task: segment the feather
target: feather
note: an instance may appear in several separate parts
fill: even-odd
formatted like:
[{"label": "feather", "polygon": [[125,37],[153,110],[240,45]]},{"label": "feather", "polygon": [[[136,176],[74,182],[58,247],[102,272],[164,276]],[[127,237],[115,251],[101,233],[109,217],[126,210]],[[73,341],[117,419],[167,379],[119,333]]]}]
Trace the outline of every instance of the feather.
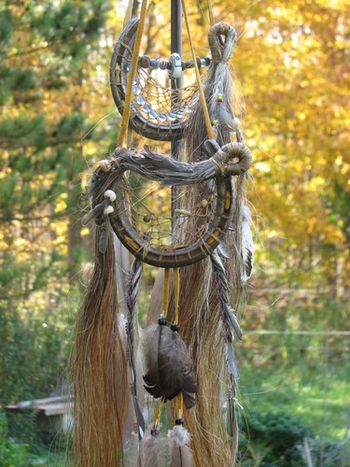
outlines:
[{"label": "feather", "polygon": [[99,232],[100,232],[99,239],[98,249],[101,254],[105,254],[105,253],[107,250],[109,238],[109,226],[107,226],[107,221],[105,221],[101,227],[100,225]]},{"label": "feather", "polygon": [[233,308],[229,305],[228,304],[225,308],[225,313],[226,319],[229,325],[230,329],[234,331],[235,335],[241,340],[243,335],[238,320],[236,316]]},{"label": "feather", "polygon": [[232,112],[230,112],[226,109],[224,105],[219,105],[218,108],[218,121],[222,129],[232,132],[236,131],[238,126],[239,126],[239,120],[233,116]]},{"label": "feather", "polygon": [[144,377],[145,387],[148,392],[155,398],[163,397],[166,400],[172,400],[177,394],[182,393],[187,410],[195,405],[195,394],[197,391],[197,386],[192,367],[193,363],[186,346],[179,334],[175,331],[172,331],[167,325],[153,324],[145,331],[145,354],[146,364],[148,371]]},{"label": "feather", "polygon": [[226,425],[227,431],[229,435],[230,436],[234,438],[237,436],[238,428],[237,423],[237,419],[235,411],[235,406],[234,401],[231,397],[227,402],[227,412]]},{"label": "feather", "polygon": [[97,218],[102,215],[103,212],[105,208],[109,203],[110,202],[108,199],[104,199],[101,203],[98,204],[94,207],[86,214],[83,216],[82,221],[82,225],[85,226],[91,222],[93,218]]},{"label": "feather", "polygon": [[234,378],[231,377],[230,380],[231,380],[230,387],[228,391],[227,409],[226,418],[226,425],[227,431],[231,439],[231,449],[234,456],[236,455],[238,447],[238,422],[237,418],[236,405],[242,409],[242,407],[237,400],[235,396],[236,394],[236,386]]},{"label": "feather", "polygon": [[211,256],[212,263],[217,277],[218,286],[218,290],[223,320],[225,328],[228,329],[228,334],[232,334],[232,331],[236,335],[238,339],[242,339],[242,332],[237,318],[235,314],[235,310],[231,306],[229,302],[229,288],[226,270],[221,257],[221,249],[217,249]]},{"label": "feather", "polygon": [[239,375],[235,361],[234,351],[233,350],[232,343],[230,342],[226,342],[226,356],[228,372],[234,379],[235,381],[239,379]]},{"label": "feather", "polygon": [[173,429],[169,432],[169,436],[172,441],[171,458],[171,467],[193,467],[193,459],[192,452],[189,446],[191,437],[188,431],[181,425],[175,425]]},{"label": "feather", "polygon": [[250,210],[245,203],[242,207],[242,222],[241,226],[242,232],[242,245],[241,249],[242,253],[242,269],[241,278],[243,282],[247,282],[250,278],[252,276],[254,264],[254,248],[253,237],[251,227],[252,222]]}]

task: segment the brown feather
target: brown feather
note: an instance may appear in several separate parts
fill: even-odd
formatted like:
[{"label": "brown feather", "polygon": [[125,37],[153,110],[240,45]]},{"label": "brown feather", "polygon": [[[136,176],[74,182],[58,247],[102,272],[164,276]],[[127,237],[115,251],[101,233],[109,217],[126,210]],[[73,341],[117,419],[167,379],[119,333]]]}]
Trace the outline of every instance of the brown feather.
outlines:
[{"label": "brown feather", "polygon": [[193,458],[191,449],[187,446],[174,446],[172,450],[171,467],[192,467],[193,465]]},{"label": "brown feather", "polygon": [[182,393],[187,410],[195,404],[195,394],[197,391],[197,386],[193,370],[193,364],[187,348],[184,342],[178,333],[171,330],[168,326],[164,325],[152,324],[147,330],[145,334],[145,351],[146,363],[148,370],[144,378],[146,390],[156,398],[162,397],[166,400],[172,400],[177,394]]}]

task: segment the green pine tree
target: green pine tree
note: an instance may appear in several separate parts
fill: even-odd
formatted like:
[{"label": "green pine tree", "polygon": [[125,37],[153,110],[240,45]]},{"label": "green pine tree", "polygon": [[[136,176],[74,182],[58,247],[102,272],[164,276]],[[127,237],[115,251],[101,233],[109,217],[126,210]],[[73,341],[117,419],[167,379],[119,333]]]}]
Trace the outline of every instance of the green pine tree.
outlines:
[{"label": "green pine tree", "polygon": [[114,127],[100,126],[94,131],[89,131],[95,122],[91,112],[92,77],[98,64],[106,69],[108,53],[103,55],[99,41],[111,10],[111,4],[102,0],[43,2],[34,0],[30,2],[8,2],[0,6],[0,263],[0,356],[0,378],[3,383],[0,389],[0,402],[9,402],[17,399],[44,396],[56,385],[58,370],[66,364],[65,354],[70,338],[66,330],[71,324],[78,293],[74,294],[74,284],[79,284],[79,265],[84,257],[86,249],[80,221],[81,209],[82,172],[87,169],[87,156],[83,152],[86,145],[107,152],[110,142],[109,131],[114,132]]}]

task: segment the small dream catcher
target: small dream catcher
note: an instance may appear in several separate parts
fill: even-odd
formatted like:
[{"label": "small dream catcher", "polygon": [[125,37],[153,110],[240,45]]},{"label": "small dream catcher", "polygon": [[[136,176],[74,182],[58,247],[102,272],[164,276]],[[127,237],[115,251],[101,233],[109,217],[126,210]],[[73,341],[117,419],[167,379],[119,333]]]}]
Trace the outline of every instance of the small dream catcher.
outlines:
[{"label": "small dream catcher", "polygon": [[[243,181],[252,162],[250,151],[243,143],[238,121],[232,107],[233,85],[228,63],[233,52],[236,36],[234,28],[225,23],[212,24],[208,34],[211,57],[196,58],[184,0],[182,6],[192,57],[192,61],[182,62],[179,54],[172,54],[167,61],[139,54],[146,13],[146,0],[142,1],[140,18],[132,18],[126,25],[114,48],[110,69],[110,79],[113,98],[123,117],[118,148],[109,156],[98,163],[92,176],[89,191],[91,210],[84,216],[83,223],[94,221],[96,228],[96,254],[94,271],[78,319],[73,366],[76,426],[75,432],[76,462],[78,466],[113,466],[133,463],[133,453],[137,453],[137,465],[145,467],[161,465],[225,465],[234,460],[237,447],[236,393],[238,376],[232,345],[234,338],[242,335],[233,303],[238,304],[241,285],[251,277],[253,263],[253,250],[250,213],[243,195]],[[149,325],[143,333],[144,372],[139,354],[136,304],[141,282],[143,262],[161,269],[152,294]],[[125,141],[128,126],[144,137],[164,141],[182,141],[176,158],[157,153],[146,147],[141,150],[126,148]],[[126,312],[122,314],[116,286],[116,238],[135,258],[126,280]],[[143,387],[158,401],[146,428],[143,408]],[[196,84],[181,88],[176,86],[183,73],[190,68],[195,70]],[[162,419],[168,403],[174,425],[167,438],[162,430]],[[139,443],[133,448],[131,440],[129,419],[135,419]],[[227,379],[224,384],[214,376],[222,374],[225,360]],[[226,417],[227,435],[222,434],[223,411]],[[200,77],[199,67],[208,67],[204,80]],[[226,386],[226,403],[222,398]],[[215,402],[203,401],[210,396]]]}]

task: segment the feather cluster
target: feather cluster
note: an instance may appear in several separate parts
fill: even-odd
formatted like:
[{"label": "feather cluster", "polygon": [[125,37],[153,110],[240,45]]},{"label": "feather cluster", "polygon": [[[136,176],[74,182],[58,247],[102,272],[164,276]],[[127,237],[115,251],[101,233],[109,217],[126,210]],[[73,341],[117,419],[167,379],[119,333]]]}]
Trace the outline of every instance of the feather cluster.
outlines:
[{"label": "feather cluster", "polygon": [[161,397],[165,400],[171,400],[178,394],[182,393],[185,405],[187,409],[193,407],[195,403],[195,395],[197,391],[197,386],[195,376],[193,372],[193,364],[187,348],[184,342],[178,333],[172,330],[169,326],[161,324],[153,324],[145,331],[145,354],[146,364],[148,371],[144,377],[145,387],[148,392],[155,398]]}]

